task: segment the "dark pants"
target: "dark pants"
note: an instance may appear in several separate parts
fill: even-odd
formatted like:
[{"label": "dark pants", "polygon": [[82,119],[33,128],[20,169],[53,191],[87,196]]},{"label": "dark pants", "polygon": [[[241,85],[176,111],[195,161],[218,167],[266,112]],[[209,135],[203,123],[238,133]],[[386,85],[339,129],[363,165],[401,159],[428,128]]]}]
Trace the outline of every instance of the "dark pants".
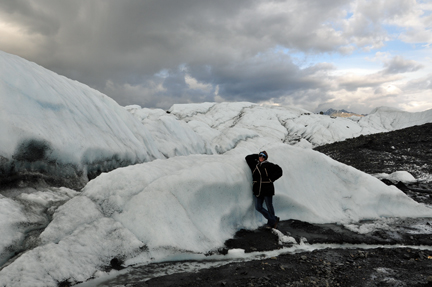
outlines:
[{"label": "dark pants", "polygon": [[[273,206],[272,200],[272,196],[260,196],[256,198],[255,207],[255,209],[259,212],[268,220],[267,224],[272,227],[274,226],[276,222],[276,218]],[[267,208],[266,210],[263,206],[264,200]]]}]

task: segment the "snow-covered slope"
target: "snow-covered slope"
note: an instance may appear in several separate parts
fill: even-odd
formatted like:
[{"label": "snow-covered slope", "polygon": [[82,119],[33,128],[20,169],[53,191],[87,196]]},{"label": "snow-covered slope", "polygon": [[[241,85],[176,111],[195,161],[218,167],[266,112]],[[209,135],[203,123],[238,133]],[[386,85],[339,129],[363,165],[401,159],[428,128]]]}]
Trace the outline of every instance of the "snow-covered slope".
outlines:
[{"label": "snow-covered slope", "polygon": [[422,112],[418,112],[414,113],[406,112],[393,108],[387,107],[381,107],[373,110],[371,114],[361,119],[359,123],[362,127],[367,128],[371,130],[375,129],[379,132],[380,131],[388,131],[400,129],[432,122],[432,109]]},{"label": "snow-covered slope", "polygon": [[[0,286],[54,286],[65,280],[72,282],[83,281],[93,276],[115,257],[125,260],[127,264],[151,262],[174,254],[187,252],[204,253],[219,247],[240,228],[254,228],[264,223],[262,219],[253,209],[253,198],[251,194],[251,174],[243,156],[256,150],[256,146],[250,143],[241,145],[234,150],[223,155],[194,155],[155,161],[118,169],[100,176],[88,184],[80,195],[70,200],[55,211],[52,221],[39,237],[40,245],[24,254],[0,271]],[[432,216],[432,210],[412,200],[395,187],[389,187],[377,179],[352,168],[334,161],[320,153],[282,144],[278,144],[268,150],[271,159],[283,168],[285,175],[275,183],[277,192],[274,201],[279,216],[283,219],[295,218],[311,222],[349,222],[386,216],[399,217]]]},{"label": "snow-covered slope", "polygon": [[185,155],[197,153],[203,154],[207,153],[211,153],[207,143],[196,133],[184,122],[179,120],[160,109],[152,109],[142,108],[139,106],[127,106],[126,109],[134,115],[147,129],[156,143],[158,150],[167,158],[181,155]]}]

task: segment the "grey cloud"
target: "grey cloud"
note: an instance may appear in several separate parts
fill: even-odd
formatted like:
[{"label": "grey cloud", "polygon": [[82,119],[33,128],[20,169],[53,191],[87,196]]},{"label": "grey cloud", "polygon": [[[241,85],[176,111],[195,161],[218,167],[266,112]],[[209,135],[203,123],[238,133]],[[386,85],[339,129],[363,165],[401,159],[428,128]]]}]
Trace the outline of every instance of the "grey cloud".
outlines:
[{"label": "grey cloud", "polygon": [[54,14],[50,14],[50,7],[49,3],[44,3],[45,1],[33,2],[35,1],[15,0],[2,0],[0,3],[0,15],[13,23],[17,23],[30,34],[36,33],[48,36],[54,35],[59,29],[61,24]]},{"label": "grey cloud", "polygon": [[263,101],[292,94],[296,91],[301,90],[324,88],[325,84],[320,78],[315,76],[319,72],[334,68],[331,65],[321,64],[307,68],[301,69],[292,62],[289,56],[281,54],[267,53],[241,63],[237,64],[207,67],[190,67],[191,76],[204,83],[212,84],[219,87],[219,93],[224,99],[231,100],[242,100]]},{"label": "grey cloud", "polygon": [[427,77],[412,80],[406,83],[405,87],[404,85],[404,90],[412,91],[417,92],[427,90],[432,90],[432,74],[430,74],[426,76]]},{"label": "grey cloud", "polygon": [[384,87],[379,87],[375,90],[374,94],[380,96],[375,96],[374,99],[386,98],[391,97],[395,97],[400,93],[397,90],[393,91],[390,90],[390,91]]},{"label": "grey cloud", "polygon": [[173,96],[175,96],[184,93],[184,91],[188,89],[188,84],[187,84],[185,79],[186,73],[183,71],[179,71],[175,73],[170,72],[163,82],[163,87],[166,89],[171,91]]},{"label": "grey cloud", "polygon": [[413,6],[413,0],[392,0],[370,1],[363,1],[358,1],[358,7],[357,9],[360,15],[362,15],[367,18],[374,23],[378,23],[385,19],[392,19],[398,16],[405,15]]},{"label": "grey cloud", "polygon": [[[33,60],[54,71],[98,88],[103,87],[107,79],[120,83],[139,84],[140,78],[154,74],[163,69],[174,69],[182,63],[194,65],[211,65],[244,60],[268,49],[280,45],[300,50],[330,51],[342,41],[339,37],[327,27],[327,35],[317,35],[316,31],[328,17],[335,17],[339,8],[346,1],[337,0],[329,1],[323,6],[322,1],[220,1],[201,1],[197,0],[175,1],[81,1],[3,1],[0,7],[3,15],[36,33],[46,35],[45,42],[36,55],[25,55],[28,59]],[[276,11],[261,11],[263,5],[285,5]]]},{"label": "grey cloud", "polygon": [[[155,105],[162,108],[166,108],[175,103],[214,101],[217,95],[227,101],[251,101],[256,102],[265,101],[284,102],[282,98],[288,96],[298,100],[316,100],[325,95],[325,90],[330,89],[330,84],[323,75],[328,71],[335,68],[329,64],[319,64],[303,69],[293,64],[290,57],[282,54],[277,56],[271,52],[238,64],[214,66],[182,66],[175,70],[167,70],[161,75],[155,76],[148,79],[134,90],[134,102],[130,102],[121,95],[121,89],[106,89],[107,93],[112,95],[121,105],[134,104],[139,104],[143,106]],[[187,75],[193,78],[206,88],[191,88],[186,80]],[[140,99],[138,95],[138,91],[147,96]]]},{"label": "grey cloud", "polygon": [[396,56],[386,63],[385,64],[385,70],[382,72],[385,74],[394,74],[412,72],[419,70],[425,67],[424,66],[424,65],[417,63],[416,61],[404,59],[404,58],[400,56]]},{"label": "grey cloud", "polygon": [[211,85],[208,89],[193,88],[187,83],[186,78],[188,75],[183,66],[175,70],[166,70],[163,74],[150,77],[142,80],[139,85],[120,84],[109,81],[101,91],[110,96],[120,104],[124,106],[128,105],[137,104],[143,107],[154,107],[166,109],[177,103],[206,102],[215,100],[215,89]]}]

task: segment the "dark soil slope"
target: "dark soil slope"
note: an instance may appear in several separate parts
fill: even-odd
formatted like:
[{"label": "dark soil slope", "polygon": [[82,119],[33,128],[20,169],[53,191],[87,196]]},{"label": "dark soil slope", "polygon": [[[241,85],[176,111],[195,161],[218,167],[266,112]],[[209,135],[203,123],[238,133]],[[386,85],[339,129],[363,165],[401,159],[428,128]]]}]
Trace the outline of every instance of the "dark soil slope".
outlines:
[{"label": "dark soil slope", "polygon": [[314,148],[319,151],[338,161],[354,167],[367,173],[390,173],[401,170],[408,171],[415,177],[419,179],[427,177],[432,174],[432,123],[428,123],[420,126],[415,126],[391,132],[375,134],[349,139],[343,141]]}]

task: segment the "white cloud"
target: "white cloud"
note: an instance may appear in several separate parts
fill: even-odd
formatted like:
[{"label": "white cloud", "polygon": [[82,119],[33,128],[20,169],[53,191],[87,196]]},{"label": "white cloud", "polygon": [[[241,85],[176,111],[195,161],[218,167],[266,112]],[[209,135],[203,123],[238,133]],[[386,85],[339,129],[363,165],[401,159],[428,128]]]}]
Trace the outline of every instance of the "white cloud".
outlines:
[{"label": "white cloud", "polygon": [[200,90],[209,92],[212,90],[212,86],[209,84],[204,84],[199,82],[194,78],[187,74],[186,76],[185,74],[185,80],[187,84],[188,84],[190,88],[196,90]]},{"label": "white cloud", "polygon": [[29,34],[22,30],[22,28],[12,23],[3,21],[4,22],[0,22],[0,47],[6,52],[14,54],[22,54],[23,56],[32,55],[38,54],[38,46],[43,46],[44,42],[43,36],[38,34]]},{"label": "white cloud", "polygon": [[393,96],[402,94],[402,90],[398,87],[393,84],[385,84],[383,85],[382,85],[375,90],[375,94],[379,94],[385,96]]},{"label": "white cloud", "polygon": [[432,43],[432,29],[431,25],[432,21],[432,7],[431,3],[422,3],[422,1],[418,1],[412,0],[410,1],[406,0],[404,5],[401,6],[401,12],[386,20],[388,24],[400,27],[407,31],[401,33],[400,39],[405,42],[410,43]]}]

